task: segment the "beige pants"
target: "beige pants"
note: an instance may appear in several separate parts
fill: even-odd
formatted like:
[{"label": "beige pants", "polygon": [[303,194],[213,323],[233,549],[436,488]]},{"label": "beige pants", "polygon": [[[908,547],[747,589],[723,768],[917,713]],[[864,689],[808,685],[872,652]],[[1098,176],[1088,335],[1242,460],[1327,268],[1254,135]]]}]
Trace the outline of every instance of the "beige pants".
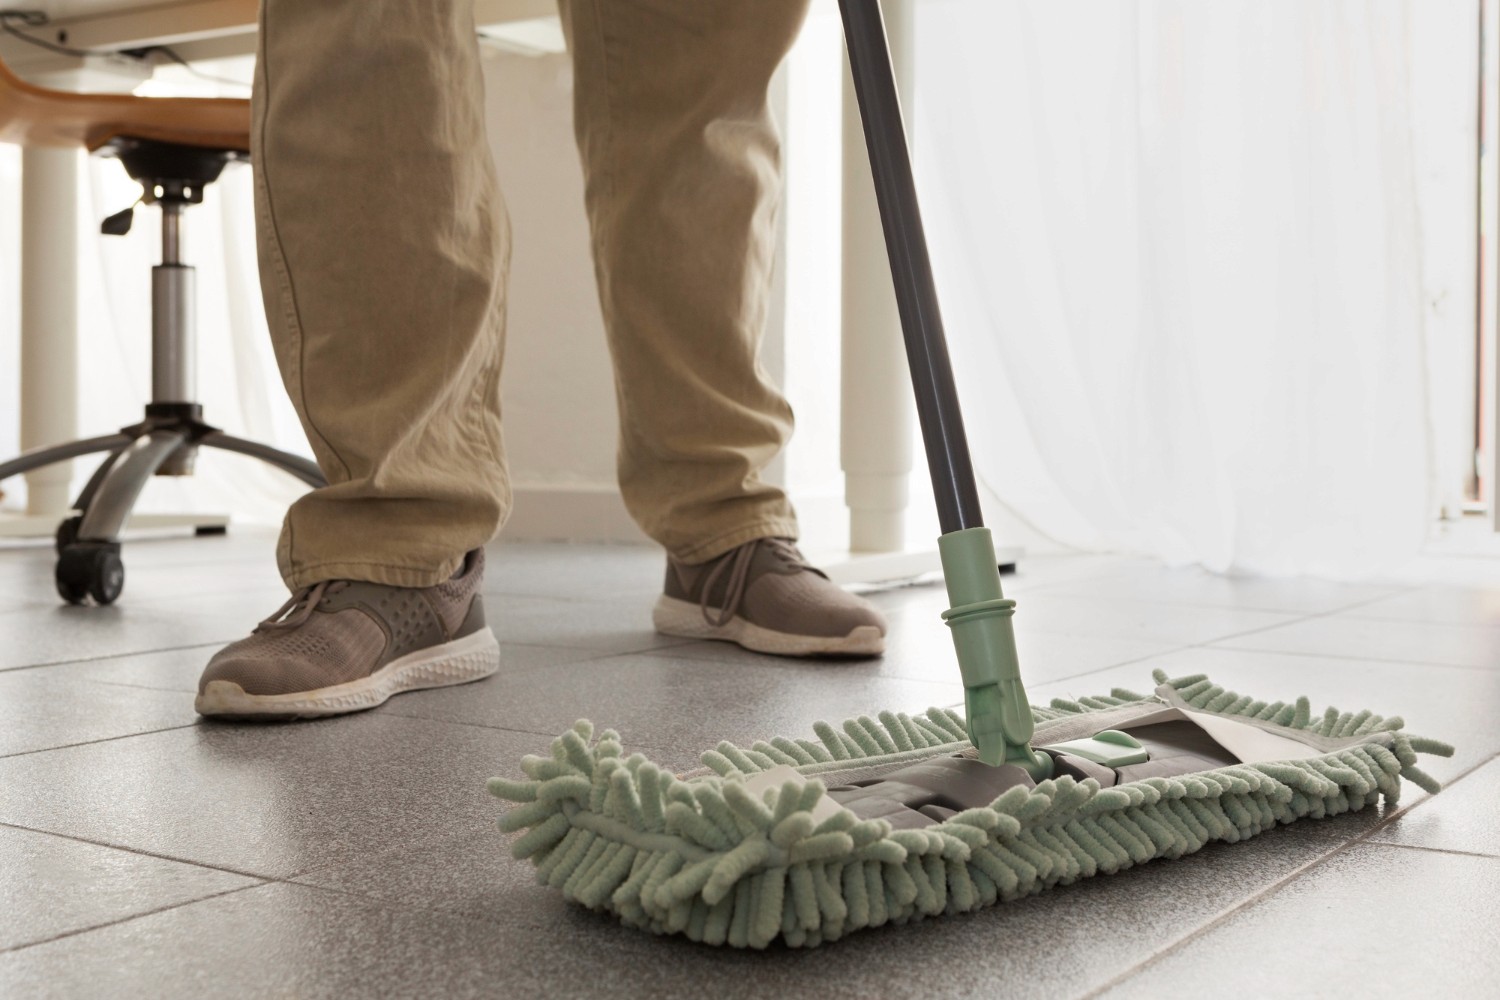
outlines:
[{"label": "beige pants", "polygon": [[[484,103],[471,0],[263,0],[254,103],[253,145],[261,273],[267,313],[284,382],[330,485],[302,497],[288,512],[279,548],[281,572],[293,588],[332,577],[425,587],[452,573],[464,552],[493,538],[509,514],[510,492],[502,442],[498,384],[503,352],[509,231],[484,133]],[[756,361],[770,283],[779,177],[779,143],[766,105],[769,80],[800,28],[808,0],[560,0],[575,65],[575,127],[584,169],[599,291],[614,364],[620,420],[619,478],[626,505],[643,530],[681,560],[702,562],[755,537],[796,535],[795,517],[783,493],[758,478],[790,434],[793,415]]]}]

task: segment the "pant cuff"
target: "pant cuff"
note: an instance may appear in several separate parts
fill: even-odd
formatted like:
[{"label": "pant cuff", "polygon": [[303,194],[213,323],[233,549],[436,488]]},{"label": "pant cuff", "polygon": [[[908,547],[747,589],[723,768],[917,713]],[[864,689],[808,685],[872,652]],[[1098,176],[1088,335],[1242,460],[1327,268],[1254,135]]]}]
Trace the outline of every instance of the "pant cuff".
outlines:
[{"label": "pant cuff", "polygon": [[289,588],[294,591],[327,580],[350,580],[406,588],[426,588],[442,582],[452,576],[463,562],[464,554],[445,562],[436,568],[376,562],[352,561],[328,561],[283,568],[283,577]]},{"label": "pant cuff", "polygon": [[747,542],[760,538],[773,537],[798,538],[799,530],[796,518],[771,518],[756,522],[717,536],[686,549],[671,552],[672,557],[679,562],[691,565],[707,562]]}]

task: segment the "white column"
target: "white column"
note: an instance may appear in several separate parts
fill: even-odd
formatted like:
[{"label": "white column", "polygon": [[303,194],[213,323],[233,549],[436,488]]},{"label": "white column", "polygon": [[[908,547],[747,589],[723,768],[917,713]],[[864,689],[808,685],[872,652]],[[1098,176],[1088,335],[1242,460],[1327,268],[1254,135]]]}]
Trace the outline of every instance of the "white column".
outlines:
[{"label": "white column", "polygon": [[[845,495],[850,514],[850,552],[900,552],[905,546],[904,524],[912,457],[914,404],[890,270],[858,108],[846,56],[843,149],[842,364],[841,464],[846,479]],[[899,91],[908,102],[912,93],[912,53],[914,5],[911,0],[886,0],[885,15]]]},{"label": "white column", "polygon": [[[22,162],[21,247],[22,270],[20,327],[21,379],[20,443],[22,450],[69,441],[77,437],[78,310],[77,305],[77,193],[83,153],[70,149],[25,149]],[[27,474],[28,514],[53,515],[69,510],[73,462],[65,461]]]}]

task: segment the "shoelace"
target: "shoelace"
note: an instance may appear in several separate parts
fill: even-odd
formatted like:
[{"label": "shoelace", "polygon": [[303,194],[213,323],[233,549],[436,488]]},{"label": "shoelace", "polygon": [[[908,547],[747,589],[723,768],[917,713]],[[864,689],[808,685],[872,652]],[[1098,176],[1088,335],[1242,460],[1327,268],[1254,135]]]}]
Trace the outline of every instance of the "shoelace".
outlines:
[{"label": "shoelace", "polygon": [[348,587],[350,581],[323,581],[296,591],[280,608],[256,626],[255,632],[295,628],[305,623],[317,605],[327,596],[331,596]]},{"label": "shoelace", "polygon": [[[801,554],[790,540],[779,538],[760,538],[742,545],[731,554],[721,558],[704,579],[699,604],[705,622],[715,627],[720,627],[728,623],[738,611],[746,592],[750,568],[757,548],[763,546],[775,556],[780,564],[771,571],[787,576],[806,570],[825,576],[821,571],[805,562]],[[716,618],[709,610],[709,597],[715,585],[727,569],[728,577],[724,602]]]}]

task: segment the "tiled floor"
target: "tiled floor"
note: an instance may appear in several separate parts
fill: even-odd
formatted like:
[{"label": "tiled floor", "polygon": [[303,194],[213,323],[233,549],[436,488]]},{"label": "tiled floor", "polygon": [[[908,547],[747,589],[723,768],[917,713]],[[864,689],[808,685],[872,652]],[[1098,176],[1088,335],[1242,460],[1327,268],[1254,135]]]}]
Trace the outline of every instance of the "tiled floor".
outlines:
[{"label": "tiled floor", "polygon": [[1412,730],[1458,743],[1458,755],[1429,767],[1450,786],[1435,798],[1410,787],[1400,809],[1297,824],[1251,841],[1080,883],[974,915],[866,932],[813,952],[736,953],[646,936],[564,903],[508,857],[484,784],[582,715],[619,729],[629,745],[682,769],[717,740],[805,734],[816,719],[957,702],[961,694],[937,585],[877,593],[895,628],[886,657],[859,663],[777,661],[719,645],[660,638],[648,626],[661,566],[653,551],[625,547],[509,545],[494,548],[486,596],[505,648],[502,674],[477,685],[413,694],[355,718],[269,727],[199,723],[190,696],[206,656],[282,601],[267,535],[129,544],[129,590],[116,608],[63,608],[50,596],[51,552],[40,548],[0,552],[0,996],[572,996],[733,997],[1494,996],[1500,965],[1500,558],[1444,552],[1404,579],[1360,584],[1226,579],[1108,556],[1030,557],[1010,585],[1033,700],[1150,685],[1151,668],[1208,673],[1237,690],[1404,714]]}]

